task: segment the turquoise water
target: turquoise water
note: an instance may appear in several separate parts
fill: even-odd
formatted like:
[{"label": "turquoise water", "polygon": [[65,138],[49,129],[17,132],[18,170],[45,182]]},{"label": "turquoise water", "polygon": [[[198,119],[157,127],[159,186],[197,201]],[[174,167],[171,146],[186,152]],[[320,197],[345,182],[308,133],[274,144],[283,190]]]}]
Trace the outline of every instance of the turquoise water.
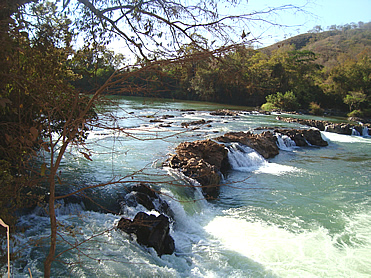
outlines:
[{"label": "turquoise water", "polygon": [[[171,228],[171,234],[175,240],[176,254],[158,257],[153,249],[144,248],[127,235],[112,228],[121,217],[113,214],[84,210],[80,204],[61,205],[58,209],[60,222],[65,232],[61,235],[58,252],[70,248],[66,241],[73,244],[84,241],[77,249],[66,252],[60,257],[65,263],[56,262],[53,266],[54,277],[371,277],[371,193],[370,189],[371,167],[371,138],[322,133],[329,143],[327,147],[284,148],[277,157],[266,161],[250,150],[245,153],[230,151],[230,160],[237,158],[235,167],[225,175],[219,199],[211,202],[204,201],[200,192],[183,186],[190,183],[177,172],[162,168],[161,164],[180,142],[212,138],[230,131],[248,131],[260,126],[300,127],[299,125],[275,121],[275,115],[268,116],[244,112],[238,117],[211,116],[208,111],[223,108],[215,104],[177,102],[130,98],[118,99],[118,108],[111,109],[116,117],[122,118],[114,123],[124,129],[118,134],[102,126],[94,128],[89,137],[88,145],[92,150],[92,161],[85,160],[72,150],[66,157],[60,170],[64,184],[61,193],[72,187],[111,181],[121,182],[97,189],[92,196],[105,199],[104,205],[112,206],[124,192],[125,187],[137,181],[154,182],[174,212],[175,220]],[[22,217],[18,225],[26,227],[25,232],[17,235],[18,242],[13,249],[21,253],[21,258],[13,262],[14,277],[28,277],[28,267],[36,278],[41,276],[43,262],[47,249],[47,241],[39,239],[48,236],[48,219],[41,209]],[[194,130],[186,130],[180,124],[201,119],[211,122]],[[123,212],[126,217],[133,217],[143,207],[129,208]],[[112,124],[108,117],[105,123]],[[153,122],[154,118],[164,122]]]}]

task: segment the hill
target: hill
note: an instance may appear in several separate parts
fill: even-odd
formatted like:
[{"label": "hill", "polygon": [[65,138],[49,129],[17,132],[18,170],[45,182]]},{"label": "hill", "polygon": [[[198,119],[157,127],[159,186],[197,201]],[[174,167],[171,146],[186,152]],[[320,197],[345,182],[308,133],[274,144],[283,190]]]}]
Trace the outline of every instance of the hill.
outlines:
[{"label": "hill", "polygon": [[325,67],[331,68],[339,64],[340,60],[347,58],[356,58],[360,53],[364,53],[366,52],[371,53],[371,22],[365,23],[361,22],[357,24],[349,24],[342,26],[331,26],[328,31],[317,32],[315,28],[312,32],[298,35],[276,43],[261,50],[269,55],[275,49],[289,45],[293,45],[296,50],[308,50],[314,52],[317,57],[316,63],[320,64]]}]

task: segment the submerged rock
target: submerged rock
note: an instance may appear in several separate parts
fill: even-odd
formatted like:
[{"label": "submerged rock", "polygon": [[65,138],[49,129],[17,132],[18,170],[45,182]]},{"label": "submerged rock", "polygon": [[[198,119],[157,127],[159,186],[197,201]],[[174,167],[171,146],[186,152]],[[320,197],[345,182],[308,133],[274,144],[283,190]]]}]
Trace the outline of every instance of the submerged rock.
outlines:
[{"label": "submerged rock", "polygon": [[217,137],[216,139],[217,141],[225,143],[238,142],[251,148],[256,151],[266,159],[271,158],[275,156],[279,153],[279,149],[276,143],[276,139],[271,132],[267,131],[260,134],[254,134],[250,132],[233,132],[227,133],[223,136]]},{"label": "submerged rock", "polygon": [[172,155],[165,164],[172,168],[178,168],[187,176],[196,180],[201,184],[204,195],[208,198],[216,197],[219,193],[219,185],[221,178],[220,172],[225,171],[229,165],[228,160],[228,152],[224,146],[209,139],[205,140],[192,142],[184,142],[178,145],[175,150],[176,154]]},{"label": "submerged rock", "polygon": [[139,212],[133,220],[125,218],[121,218],[118,223],[117,228],[127,233],[136,235],[138,243],[145,246],[154,248],[159,256],[166,254],[173,254],[175,248],[174,239],[169,235],[170,227],[170,223],[169,218],[162,214],[158,216],[148,214],[144,212]]}]

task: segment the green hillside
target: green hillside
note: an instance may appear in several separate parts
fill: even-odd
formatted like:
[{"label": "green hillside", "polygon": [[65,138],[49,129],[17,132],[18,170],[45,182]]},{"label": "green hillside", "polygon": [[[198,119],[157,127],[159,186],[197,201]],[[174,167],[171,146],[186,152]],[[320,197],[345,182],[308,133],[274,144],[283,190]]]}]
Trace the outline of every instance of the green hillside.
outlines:
[{"label": "green hillside", "polygon": [[349,24],[342,26],[331,26],[328,31],[319,32],[314,29],[312,32],[298,35],[272,45],[261,50],[267,53],[270,53],[274,50],[283,46],[292,45],[294,46],[296,50],[308,50],[314,52],[317,56],[316,62],[326,67],[332,68],[334,66],[339,64],[345,57],[356,58],[361,53],[371,53],[371,22],[365,23],[360,22],[359,24]]}]

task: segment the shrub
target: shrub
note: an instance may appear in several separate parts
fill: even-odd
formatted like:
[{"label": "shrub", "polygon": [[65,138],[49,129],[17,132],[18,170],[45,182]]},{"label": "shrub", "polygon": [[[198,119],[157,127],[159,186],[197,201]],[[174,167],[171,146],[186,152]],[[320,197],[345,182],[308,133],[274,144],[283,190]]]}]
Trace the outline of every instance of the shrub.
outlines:
[{"label": "shrub", "polygon": [[266,104],[270,103],[276,109],[281,109],[285,110],[290,111],[296,110],[299,106],[299,104],[295,95],[292,91],[287,91],[285,94],[278,92],[275,94],[268,95],[266,98],[267,103]]},{"label": "shrub", "polygon": [[269,102],[266,103],[261,106],[261,109],[264,111],[271,111],[279,109],[273,104]]},{"label": "shrub", "polygon": [[324,114],[324,110],[322,109],[318,103],[312,102],[311,102],[309,106],[310,110],[310,113],[314,115],[321,116]]},{"label": "shrub", "polygon": [[362,111],[360,110],[354,110],[347,114],[348,116],[349,117],[363,117],[364,115]]}]

